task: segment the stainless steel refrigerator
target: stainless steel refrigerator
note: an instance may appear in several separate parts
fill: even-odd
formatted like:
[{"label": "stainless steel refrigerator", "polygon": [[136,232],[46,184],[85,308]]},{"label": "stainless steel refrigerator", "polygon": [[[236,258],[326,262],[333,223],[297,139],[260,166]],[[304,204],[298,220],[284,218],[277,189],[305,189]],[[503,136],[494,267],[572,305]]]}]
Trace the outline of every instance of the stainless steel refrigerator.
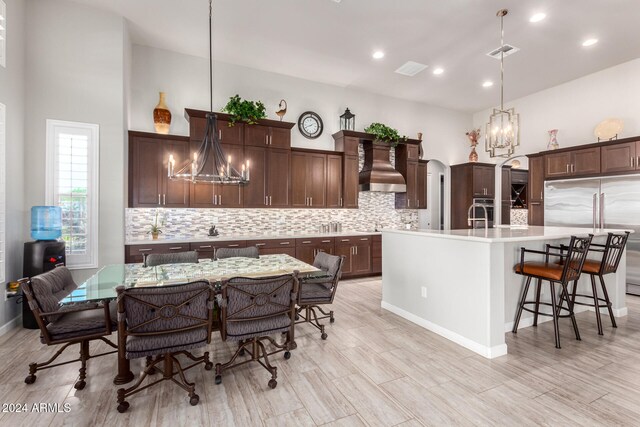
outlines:
[{"label": "stainless steel refrigerator", "polygon": [[601,228],[612,228],[630,230],[635,231],[630,235],[627,245],[627,293],[640,295],[640,175],[621,176],[591,179],[575,179],[545,182],[544,196],[545,204],[545,225],[552,226],[571,226]]}]

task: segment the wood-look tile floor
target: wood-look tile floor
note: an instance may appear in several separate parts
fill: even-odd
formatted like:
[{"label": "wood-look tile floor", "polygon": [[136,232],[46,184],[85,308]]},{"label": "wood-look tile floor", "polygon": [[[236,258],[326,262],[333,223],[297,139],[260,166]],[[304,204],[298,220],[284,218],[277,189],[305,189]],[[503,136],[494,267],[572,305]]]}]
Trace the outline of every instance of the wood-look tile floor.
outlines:
[{"label": "wood-look tile floor", "polygon": [[[89,361],[87,387],[79,392],[73,388],[78,366],[74,364],[39,372],[37,382],[29,387],[23,383],[29,361],[46,359],[55,350],[39,344],[38,332],[18,328],[0,338],[0,355],[3,361],[0,377],[0,403],[70,403],[70,413],[0,413],[0,425],[144,426],[148,425],[327,426],[520,425],[640,425],[640,297],[628,297],[629,316],[618,320],[618,329],[612,329],[604,316],[605,336],[598,336],[592,311],[577,315],[583,341],[574,341],[569,320],[561,319],[562,349],[554,348],[551,322],[519,331],[517,336],[507,333],[509,355],[489,361],[473,353],[380,308],[381,279],[342,281],[333,307],[336,313],[336,323],[327,327],[329,338],[323,342],[317,329],[304,324],[296,329],[298,348],[287,362],[278,354],[274,361],[279,369],[278,387],[272,391],[266,386],[270,375],[259,366],[248,365],[226,372],[221,385],[214,385],[213,373],[200,368],[189,371],[189,378],[195,381],[201,404],[191,407],[182,389],[169,382],[148,389],[130,398],[131,407],[125,415],[116,412],[116,393],[112,381],[116,368],[115,354]],[[222,343],[217,334],[208,350],[214,361],[227,361],[233,346]],[[131,364],[135,372],[140,372],[141,361]]]}]

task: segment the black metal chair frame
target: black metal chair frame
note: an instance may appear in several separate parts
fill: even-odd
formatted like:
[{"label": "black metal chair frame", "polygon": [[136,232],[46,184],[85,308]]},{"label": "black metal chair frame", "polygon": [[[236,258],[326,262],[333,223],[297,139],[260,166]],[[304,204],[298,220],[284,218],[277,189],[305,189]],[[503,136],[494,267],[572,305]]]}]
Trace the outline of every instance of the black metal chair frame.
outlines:
[{"label": "black metal chair frame", "polygon": [[[340,256],[340,263],[336,275],[331,279],[332,287],[332,292],[329,300],[323,299],[301,301],[303,287],[305,286],[305,278],[301,278],[300,291],[298,294],[298,307],[296,310],[296,324],[303,323],[308,323],[320,330],[321,334],[321,339],[326,340],[328,336],[325,331],[325,325],[320,323],[320,321],[329,318],[331,323],[335,323],[334,311],[325,312],[320,305],[332,304],[335,296],[340,278],[342,267],[345,260],[345,256]],[[312,282],[315,278],[313,276],[306,278],[306,282]],[[316,312],[317,309],[322,315],[320,317]],[[304,310],[304,316],[302,313]],[[300,318],[303,320],[298,320]]]},{"label": "black metal chair frame", "polygon": [[[118,342],[121,349],[126,349],[126,340],[128,336],[148,336],[178,333],[201,328],[207,328],[207,343],[211,342],[214,306],[214,289],[209,285],[183,301],[178,305],[170,305],[158,306],[131,295],[127,294],[124,286],[120,286],[116,289],[118,296]],[[195,383],[189,382],[185,376],[185,372],[198,365],[204,363],[206,371],[213,369],[213,364],[209,359],[209,353],[205,352],[202,357],[196,357],[189,351],[184,350],[172,352],[166,352],[155,357],[147,356],[145,369],[135,384],[128,388],[121,388],[117,390],[118,412],[123,413],[131,406],[125,399],[130,396],[164,381],[170,380],[188,392],[190,399],[190,404],[194,406],[199,402],[199,397],[195,392]],[[128,298],[158,311],[158,315],[152,319],[130,328],[126,326],[125,301]],[[184,317],[198,322],[188,327],[150,332],[134,332],[139,328],[160,320],[174,317]],[[180,314],[178,309],[183,305],[187,305],[205,292],[209,294],[207,306],[207,318],[205,319]],[[147,376],[155,374],[158,369],[164,375],[159,379],[141,387],[140,386]],[[182,354],[194,362],[185,368],[176,357]],[[182,286],[200,282],[190,282],[190,283],[167,286],[166,293],[175,294],[175,289]],[[170,307],[174,314],[168,317],[161,315],[161,309]],[[163,295],[159,291],[153,295]],[[180,381],[174,379],[178,374]],[[162,362],[163,366],[159,367]],[[201,283],[209,283],[205,281]]]},{"label": "black metal chair frame", "polygon": [[[41,363],[34,362],[29,364],[29,374],[24,380],[26,384],[32,384],[37,380],[36,372],[42,370],[77,362],[81,362],[78,381],[74,385],[74,389],[81,390],[86,386],[86,365],[88,360],[117,352],[117,346],[105,337],[111,335],[112,331],[111,324],[111,318],[109,310],[109,300],[105,299],[98,304],[79,304],[73,308],[65,308],[64,312],[41,312],[33,292],[30,278],[19,279],[20,286],[27,298],[28,303],[33,313],[46,345],[52,345],[65,344],[48,360]],[[74,312],[79,312],[89,310],[104,310],[105,327],[104,331],[94,333],[67,339],[53,339],[47,327],[48,321],[46,316],[66,314]],[[63,362],[52,364],[63,353],[66,348],[79,343],[80,351],[79,358]],[[116,350],[93,355],[90,352],[89,342],[93,340],[101,340]]]},{"label": "black metal chair frame", "polygon": [[[220,331],[222,340],[227,341],[227,322],[233,322],[254,321],[288,314],[291,321],[284,343],[279,344],[270,336],[264,335],[238,341],[238,348],[229,360],[225,364],[217,363],[215,367],[215,383],[219,385],[222,381],[222,372],[251,362],[257,362],[267,370],[272,376],[267,385],[272,389],[277,386],[277,367],[272,366],[268,357],[284,351],[284,358],[288,360],[292,356],[290,351],[296,348],[294,334],[296,303],[299,287],[298,270],[292,274],[255,279],[251,278],[237,277],[223,281],[221,293],[217,295],[220,312]],[[280,311],[264,316],[248,318],[237,318],[238,315],[258,305],[255,301],[261,294],[256,296],[252,299],[253,303],[233,313],[228,313],[227,307],[228,293],[228,288],[232,287],[239,292],[254,296],[241,289],[242,285],[281,280],[289,276],[292,286],[290,304],[286,306],[269,302],[268,304],[283,307]],[[277,349],[272,351],[267,351],[266,347],[262,341],[266,340]],[[235,363],[237,358],[243,356],[246,352],[250,354],[250,359]],[[278,289],[288,285],[289,281],[280,285]]]},{"label": "black metal chair frame", "polygon": [[[593,236],[589,234],[588,238],[579,238],[572,235],[566,254],[550,252],[554,246],[547,244],[545,251],[530,250],[522,247],[519,266],[520,272],[516,272],[527,277],[518,308],[512,332],[516,334],[523,310],[534,314],[533,325],[537,327],[538,315],[553,317],[555,341],[555,348],[560,348],[559,318],[570,317],[577,341],[581,339],[574,313],[574,306],[568,295],[568,283],[579,279]],[[560,280],[552,280],[548,277],[528,274],[524,273],[526,253],[544,255],[544,262],[549,264],[552,256],[560,258],[563,265],[563,269]],[[551,303],[540,301],[541,288],[543,279],[549,282],[551,298]],[[532,301],[526,300],[532,278],[536,278],[536,298]],[[557,302],[555,287],[556,282],[561,286],[560,301]],[[551,313],[540,312],[540,305],[552,307]],[[527,305],[534,305],[535,309],[529,309]],[[562,306],[566,299],[567,307]],[[564,310],[568,314],[559,314]]]},{"label": "black metal chair frame", "polygon": [[[596,273],[585,271],[581,272],[589,275],[591,280],[592,294],[577,294],[577,279],[573,283],[571,293],[571,303],[594,308],[599,335],[603,335],[603,329],[600,308],[607,308],[612,325],[616,329],[617,325],[604,279],[604,275],[616,272],[627,242],[630,233],[626,230],[625,234],[619,235],[612,233],[608,233],[607,241],[604,245],[592,243],[589,248],[589,252],[597,252],[602,254],[599,271]],[[598,276],[603,295],[603,299],[598,296],[597,286],[595,276]],[[593,302],[579,301],[575,300],[579,297],[593,300]],[[562,252],[566,250],[566,246],[562,246],[558,248]]]},{"label": "black metal chair frame", "polygon": [[[177,252],[167,253],[149,254],[147,253],[143,254],[143,267],[152,267],[167,264],[172,264],[189,263],[198,262],[198,255],[197,251],[188,251],[186,252]],[[152,262],[157,259],[159,261]],[[149,261],[152,260],[151,264]]]}]

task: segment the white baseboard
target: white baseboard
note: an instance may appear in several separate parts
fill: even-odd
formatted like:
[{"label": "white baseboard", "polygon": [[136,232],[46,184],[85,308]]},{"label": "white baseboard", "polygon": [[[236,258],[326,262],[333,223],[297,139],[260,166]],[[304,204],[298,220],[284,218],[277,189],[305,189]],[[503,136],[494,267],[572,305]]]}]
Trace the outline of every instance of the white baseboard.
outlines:
[{"label": "white baseboard", "polygon": [[22,317],[22,315],[20,314],[11,320],[0,327],[0,336],[4,335],[5,334],[15,328],[18,327],[21,321]]},{"label": "white baseboard", "polygon": [[413,314],[386,302],[382,300],[381,307],[399,316],[458,344],[486,358],[492,359],[507,354],[507,344],[502,344],[491,347],[480,344],[461,335]]}]

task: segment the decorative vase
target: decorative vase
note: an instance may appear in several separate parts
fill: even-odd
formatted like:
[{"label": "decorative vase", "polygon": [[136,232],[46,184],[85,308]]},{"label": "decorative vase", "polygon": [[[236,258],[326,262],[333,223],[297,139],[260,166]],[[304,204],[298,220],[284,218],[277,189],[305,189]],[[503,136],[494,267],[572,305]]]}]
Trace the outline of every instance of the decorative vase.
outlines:
[{"label": "decorative vase", "polygon": [[159,101],[157,105],[153,111],[154,127],[156,132],[162,134],[168,134],[169,132],[171,121],[171,114],[165,102],[165,92],[159,92]]},{"label": "decorative vase", "polygon": [[469,155],[469,162],[478,162],[478,155],[475,149],[475,146],[472,146],[472,150],[470,154]]},{"label": "decorative vase", "polygon": [[547,147],[548,150],[554,150],[559,148],[559,145],[557,141],[557,135],[558,129],[548,130],[549,137],[549,141]]},{"label": "decorative vase", "polygon": [[153,232],[151,233],[152,237],[152,240],[157,240],[159,237],[159,232]]}]

